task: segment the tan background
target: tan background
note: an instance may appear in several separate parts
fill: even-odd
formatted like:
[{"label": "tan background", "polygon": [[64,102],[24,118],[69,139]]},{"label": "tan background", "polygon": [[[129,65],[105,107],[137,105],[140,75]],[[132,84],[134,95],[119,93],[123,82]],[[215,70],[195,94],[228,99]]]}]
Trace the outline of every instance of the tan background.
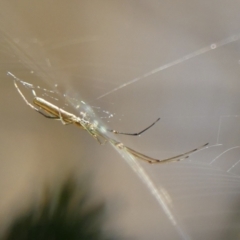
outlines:
[{"label": "tan background", "polygon": [[[26,208],[30,202],[38,198],[43,182],[59,182],[72,168],[79,174],[89,172],[93,178],[94,192],[107,202],[110,215],[106,228],[118,230],[122,235],[136,239],[230,239],[229,235],[237,236],[240,189],[240,164],[228,169],[240,160],[240,103],[239,94],[240,86],[239,49],[240,19],[240,3],[234,0],[184,1],[119,1],[17,1],[7,0],[0,3],[0,64],[1,85],[0,186],[1,197],[0,204],[0,215],[3,229],[14,215]],[[175,220],[169,218],[147,188],[120,155],[108,145],[101,146],[85,132],[71,126],[64,127],[58,122],[45,119],[25,105],[15,89],[11,78],[6,76],[8,70],[26,82],[52,90],[57,89],[61,107],[65,94],[86,102],[96,110],[99,117],[107,117],[106,110],[115,116],[111,119],[101,119],[107,127],[130,132],[138,131],[160,116],[162,120],[153,128],[140,137],[118,137],[127,145],[146,154],[159,158],[170,157],[209,142],[211,147],[201,151],[184,162],[155,166],[141,163],[155,185]],[[70,106],[68,110],[78,115],[79,111]],[[30,101],[32,92],[23,89]],[[103,97],[103,95],[120,86],[123,87]],[[40,97],[43,91],[37,91]]]}]

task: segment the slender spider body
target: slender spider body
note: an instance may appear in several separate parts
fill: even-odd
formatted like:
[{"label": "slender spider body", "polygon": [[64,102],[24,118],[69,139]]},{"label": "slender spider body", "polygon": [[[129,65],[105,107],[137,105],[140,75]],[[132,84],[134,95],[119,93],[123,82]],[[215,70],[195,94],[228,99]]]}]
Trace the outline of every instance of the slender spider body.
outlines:
[{"label": "slender spider body", "polygon": [[67,124],[71,124],[73,123],[82,128],[83,128],[79,120],[81,120],[73,114],[70,113],[60,108],[59,108],[55,105],[41,98],[37,97],[36,96],[33,100],[33,102],[39,109],[43,110],[48,114],[43,114],[45,113],[41,112],[45,117],[57,120],[59,120],[60,119],[59,115],[60,116],[62,117],[60,118]]},{"label": "slender spider body", "polygon": [[[107,141],[120,150],[126,151],[132,156],[142,160],[149,163],[164,163],[180,161],[189,157],[189,155],[197,151],[206,147],[208,143],[201,146],[197,148],[179,155],[169,158],[160,160],[147,156],[132,149],[126,146],[122,143],[117,141],[112,138],[108,137],[103,130],[99,127],[97,123],[93,123],[89,121],[86,117],[86,113],[82,113],[82,117],[79,117],[62,109],[55,105],[49,102],[42,98],[36,96],[35,90],[32,90],[34,97],[33,104],[29,103],[17,85],[16,81],[20,81],[22,83],[26,84],[11,73],[7,73],[14,78],[14,84],[17,90],[27,105],[45,117],[50,119],[59,120],[65,125],[69,124],[73,124],[83,129],[87,130],[87,132],[97,140],[101,144],[105,144]],[[121,134],[126,135],[137,136],[146,131],[150,128],[160,120],[159,118],[149,126],[141,131],[137,133],[125,133],[114,130],[104,130],[111,132],[115,134]]]}]

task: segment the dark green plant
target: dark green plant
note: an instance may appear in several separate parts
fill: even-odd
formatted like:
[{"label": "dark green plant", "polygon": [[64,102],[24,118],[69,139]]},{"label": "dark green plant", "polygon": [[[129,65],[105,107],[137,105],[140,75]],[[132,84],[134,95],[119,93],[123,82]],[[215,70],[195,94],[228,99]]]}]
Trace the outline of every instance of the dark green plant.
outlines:
[{"label": "dark green plant", "polygon": [[11,226],[5,239],[8,240],[83,240],[104,240],[117,239],[112,237],[107,237],[102,230],[102,226],[105,219],[105,208],[102,202],[92,206],[89,202],[90,197],[85,187],[79,187],[73,178],[69,178],[63,185],[58,193],[50,193],[50,190],[47,188],[43,201],[38,208],[34,208],[24,215],[16,219]]}]

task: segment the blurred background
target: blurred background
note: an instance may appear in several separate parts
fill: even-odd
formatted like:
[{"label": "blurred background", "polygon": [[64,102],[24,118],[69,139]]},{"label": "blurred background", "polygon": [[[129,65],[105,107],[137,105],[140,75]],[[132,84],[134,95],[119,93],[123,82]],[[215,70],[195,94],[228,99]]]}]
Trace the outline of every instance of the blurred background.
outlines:
[{"label": "blurred background", "polygon": [[[240,159],[240,102],[239,98],[240,82],[240,26],[239,1],[234,0],[182,1],[133,0],[97,1],[23,1],[1,0],[0,5],[0,61],[1,127],[0,144],[1,153],[0,166],[0,209],[1,229],[3,233],[16,216],[24,212],[39,196],[45,183],[52,185],[57,184],[73,169],[79,176],[88,175],[93,185],[94,198],[104,199],[109,216],[104,225],[106,231],[110,229],[120,233],[128,239],[197,239],[239,239],[240,215]],[[58,99],[57,105],[78,116],[80,110],[75,106],[81,104],[92,108],[96,114],[95,118],[108,128],[126,132],[136,132],[147,126],[161,116],[160,122],[140,137],[118,136],[118,140],[130,147],[147,155],[160,159],[173,156],[195,148],[209,142],[209,147],[198,152],[182,162],[162,165],[151,165],[137,160],[149,180],[148,187],[119,153],[109,145],[100,146],[87,132],[72,126],[64,126],[59,122],[45,119],[27,106],[15,89],[12,78],[6,75],[10,72],[19,78],[34,85],[38,96],[44,96],[44,88],[53,91],[52,97]],[[20,86],[30,103],[33,98],[31,91]],[[151,186],[155,191],[155,195],[150,190]]]}]

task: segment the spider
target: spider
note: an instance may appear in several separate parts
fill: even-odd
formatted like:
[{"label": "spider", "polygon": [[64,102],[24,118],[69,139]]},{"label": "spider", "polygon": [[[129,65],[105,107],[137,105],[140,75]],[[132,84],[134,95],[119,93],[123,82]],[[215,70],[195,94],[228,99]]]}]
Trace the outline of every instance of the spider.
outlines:
[{"label": "spider", "polygon": [[73,124],[81,128],[86,130],[89,134],[101,144],[105,144],[106,142],[110,143],[120,150],[126,151],[132,156],[144,161],[152,164],[157,163],[164,163],[180,161],[189,157],[189,155],[201,149],[202,149],[208,145],[207,143],[197,148],[179,155],[172,157],[160,160],[147,156],[132,149],[126,146],[122,143],[117,141],[112,138],[108,137],[105,133],[107,131],[116,134],[128,135],[133,136],[138,136],[150,128],[157,123],[161,119],[159,118],[149,126],[137,133],[126,133],[108,129],[105,130],[103,127],[99,127],[97,123],[95,122],[92,123],[89,119],[86,118],[87,114],[82,112],[80,117],[77,116],[60,108],[57,106],[37,96],[34,90],[32,91],[34,98],[32,104],[28,101],[18,86],[16,81],[20,81],[21,83],[28,84],[15,77],[12,73],[8,72],[8,75],[11,75],[14,79],[14,84],[17,90],[27,105],[40,114],[49,119],[60,120],[63,125]]}]

